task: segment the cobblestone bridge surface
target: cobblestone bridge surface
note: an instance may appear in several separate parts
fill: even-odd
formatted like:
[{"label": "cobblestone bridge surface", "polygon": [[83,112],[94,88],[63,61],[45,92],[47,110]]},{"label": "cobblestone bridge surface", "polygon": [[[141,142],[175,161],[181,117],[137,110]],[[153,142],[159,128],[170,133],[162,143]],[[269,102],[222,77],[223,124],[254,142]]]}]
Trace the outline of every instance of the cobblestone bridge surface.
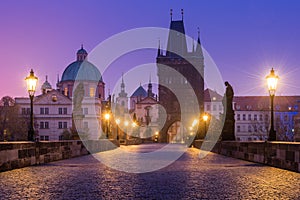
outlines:
[{"label": "cobblestone bridge surface", "polygon": [[[300,199],[300,174],[267,166],[257,164],[226,157],[216,154],[210,153],[203,159],[199,159],[199,150],[191,148],[175,162],[167,167],[153,172],[136,174],[123,172],[112,169],[102,164],[91,155],[51,163],[43,165],[24,168],[0,173],[0,199],[66,199],[70,200],[75,199]],[[150,151],[152,149],[158,148],[160,144],[151,144],[147,145],[120,147],[126,150],[136,152]]]}]

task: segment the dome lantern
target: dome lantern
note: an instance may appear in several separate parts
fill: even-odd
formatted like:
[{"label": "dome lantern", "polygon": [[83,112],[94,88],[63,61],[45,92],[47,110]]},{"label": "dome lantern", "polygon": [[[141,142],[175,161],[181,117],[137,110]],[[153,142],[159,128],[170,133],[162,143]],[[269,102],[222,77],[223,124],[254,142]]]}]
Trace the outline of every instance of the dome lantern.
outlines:
[{"label": "dome lantern", "polygon": [[77,52],[77,61],[81,61],[81,62],[85,60],[88,54],[87,55],[87,51],[83,48],[83,45],[81,45],[81,50],[80,48]]}]

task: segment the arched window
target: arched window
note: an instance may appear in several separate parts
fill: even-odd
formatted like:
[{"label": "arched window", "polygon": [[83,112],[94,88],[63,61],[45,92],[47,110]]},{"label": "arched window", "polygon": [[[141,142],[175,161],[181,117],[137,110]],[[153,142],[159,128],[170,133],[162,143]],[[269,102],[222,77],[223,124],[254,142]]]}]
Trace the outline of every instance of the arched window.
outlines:
[{"label": "arched window", "polygon": [[64,95],[67,96],[68,96],[68,88],[66,86],[64,89]]}]

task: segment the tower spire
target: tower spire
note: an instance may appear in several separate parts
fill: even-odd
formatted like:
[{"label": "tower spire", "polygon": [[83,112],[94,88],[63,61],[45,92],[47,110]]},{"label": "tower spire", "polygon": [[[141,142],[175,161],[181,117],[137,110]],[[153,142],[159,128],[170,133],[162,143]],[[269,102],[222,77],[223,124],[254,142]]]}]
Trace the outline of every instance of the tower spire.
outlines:
[{"label": "tower spire", "polygon": [[201,44],[200,39],[200,28],[198,26],[197,31],[198,29],[197,33],[198,31],[198,37],[197,41],[200,45]]},{"label": "tower spire", "polygon": [[149,97],[153,97],[152,89],[151,76],[151,72],[149,76],[148,90],[147,92],[148,96]]},{"label": "tower spire", "polygon": [[200,34],[200,30],[198,26],[198,37],[197,41],[196,52],[197,56],[201,56],[200,57],[204,58],[203,55],[202,46],[201,48]]},{"label": "tower spire", "polygon": [[121,88],[121,92],[119,93],[119,97],[127,97],[127,93],[125,91],[125,87],[124,78],[123,77],[124,73],[122,72]]},{"label": "tower spire", "polygon": [[121,93],[125,92],[125,85],[123,77],[123,73],[122,71],[122,76],[121,89]]},{"label": "tower spire", "polygon": [[158,49],[157,56],[158,58],[161,54],[160,49],[160,40],[159,38],[158,45]]},{"label": "tower spire", "polygon": [[170,9],[170,16],[172,22],[172,17],[173,9]]},{"label": "tower spire", "polygon": [[183,22],[183,13],[184,15],[183,9],[181,9],[182,20]]}]

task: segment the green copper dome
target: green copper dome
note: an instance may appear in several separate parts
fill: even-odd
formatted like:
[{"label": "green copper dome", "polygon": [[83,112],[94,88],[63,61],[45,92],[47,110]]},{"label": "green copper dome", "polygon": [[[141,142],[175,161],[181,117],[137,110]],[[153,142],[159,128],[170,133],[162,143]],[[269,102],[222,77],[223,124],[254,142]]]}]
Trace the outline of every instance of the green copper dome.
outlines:
[{"label": "green copper dome", "polygon": [[91,63],[87,61],[86,60],[82,61],[77,60],[69,65],[65,70],[63,73],[61,81],[73,81],[77,80],[82,81],[95,81],[99,82],[99,81],[103,82],[101,74],[97,68],[96,66],[95,66]]}]

